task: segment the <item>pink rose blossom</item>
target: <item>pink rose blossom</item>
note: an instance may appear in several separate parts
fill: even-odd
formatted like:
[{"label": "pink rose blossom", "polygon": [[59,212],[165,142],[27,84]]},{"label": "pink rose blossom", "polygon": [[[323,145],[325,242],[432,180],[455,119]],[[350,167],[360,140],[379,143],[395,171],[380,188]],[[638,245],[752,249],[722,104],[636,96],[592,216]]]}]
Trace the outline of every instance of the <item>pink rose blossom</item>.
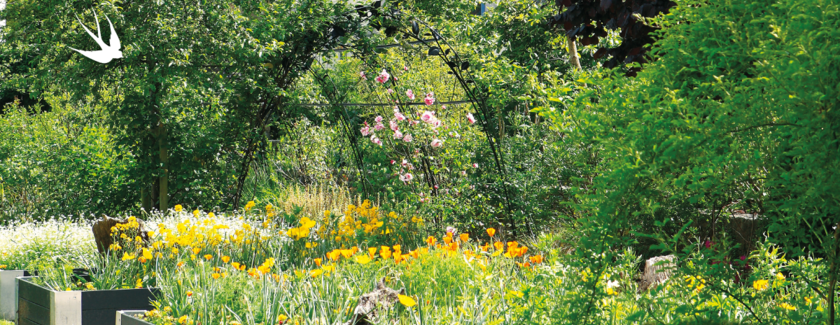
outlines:
[{"label": "pink rose blossom", "polygon": [[374,121],[378,123],[383,121],[383,117],[382,116],[378,116],[374,119],[376,120]]},{"label": "pink rose blossom", "polygon": [[384,129],[385,128],[384,124],[380,122],[381,123],[377,123],[374,128],[375,128],[376,131],[380,131]]},{"label": "pink rose blossom", "polygon": [[412,90],[411,91],[410,89],[406,91],[406,93],[407,97],[411,100],[413,100],[415,99],[415,95]]},{"label": "pink rose blossom", "polygon": [[390,160],[390,162],[392,165],[395,164],[396,161],[394,160]]},{"label": "pink rose blossom", "polygon": [[394,134],[394,138],[396,139],[400,139],[404,136],[403,135],[400,131],[396,131]]},{"label": "pink rose blossom", "polygon": [[403,137],[403,141],[407,142],[411,142],[413,139],[413,137],[409,134],[408,134]]},{"label": "pink rose blossom", "polygon": [[370,129],[366,124],[360,131],[363,136],[368,136],[370,133]]},{"label": "pink rose blossom", "polygon": [[443,141],[439,139],[435,139],[431,142],[431,146],[434,147],[441,147],[443,143]]},{"label": "pink rose blossom", "polygon": [[375,78],[376,81],[381,83],[383,84],[389,80],[390,76],[384,68],[381,73]]},{"label": "pink rose blossom", "polygon": [[443,110],[447,109],[447,106],[446,105],[442,105],[441,109],[442,107],[442,111]]},{"label": "pink rose blossom", "polygon": [[397,120],[400,121],[406,120],[406,117],[402,114],[396,111],[394,115]]},{"label": "pink rose blossom", "polygon": [[438,189],[439,188],[438,185],[434,185],[434,189]]},{"label": "pink rose blossom", "polygon": [[375,144],[382,146],[382,142],[376,135],[372,135],[371,137],[371,141]]},{"label": "pink rose blossom", "polygon": [[413,126],[419,123],[420,122],[416,120],[412,120],[411,122],[410,120],[410,124]]},{"label": "pink rose blossom", "polygon": [[403,159],[402,163],[401,164],[402,167],[408,167],[409,164],[407,160]]},{"label": "pink rose blossom", "polygon": [[472,114],[473,113],[468,113],[467,116],[468,121],[472,124],[473,124],[477,121],[476,120]]},{"label": "pink rose blossom", "polygon": [[434,94],[433,92],[430,92],[426,94],[424,101],[426,105],[433,105],[435,101]]},{"label": "pink rose blossom", "polygon": [[407,71],[409,70],[409,67],[408,66],[404,66],[404,70]]},{"label": "pink rose blossom", "polygon": [[[437,128],[441,126],[442,124],[441,120],[435,119],[431,122],[433,128]],[[435,131],[436,133],[438,132],[436,131]]]},{"label": "pink rose blossom", "polygon": [[386,93],[389,94],[393,94],[394,92],[394,90],[390,88],[386,90]]},{"label": "pink rose blossom", "polygon": [[404,182],[408,182],[412,180],[413,179],[413,175],[409,173],[407,173],[405,174],[400,176],[400,180]]},{"label": "pink rose blossom", "polygon": [[396,132],[399,128],[398,122],[393,119],[389,121],[389,126],[391,130]]},{"label": "pink rose blossom", "polygon": [[473,168],[478,168],[479,167],[477,163],[474,163],[472,164]]},{"label": "pink rose blossom", "polygon": [[365,80],[367,80],[367,78],[364,71],[361,71],[360,73],[360,77]]},{"label": "pink rose blossom", "polygon": [[430,123],[435,117],[434,112],[428,111],[424,111],[421,116],[421,120],[424,122]]}]

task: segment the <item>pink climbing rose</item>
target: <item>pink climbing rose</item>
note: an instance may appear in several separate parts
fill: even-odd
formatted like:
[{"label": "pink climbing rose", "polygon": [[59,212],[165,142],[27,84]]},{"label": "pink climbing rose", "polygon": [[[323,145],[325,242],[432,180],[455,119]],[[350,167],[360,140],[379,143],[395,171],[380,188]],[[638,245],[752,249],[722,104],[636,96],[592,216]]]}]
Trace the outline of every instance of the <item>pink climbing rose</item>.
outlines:
[{"label": "pink climbing rose", "polygon": [[383,84],[389,80],[390,76],[384,68],[381,73],[375,78],[376,81],[381,83]]},{"label": "pink climbing rose", "polygon": [[435,139],[431,142],[431,146],[434,147],[441,147],[443,143],[443,141],[439,139]]},{"label": "pink climbing rose", "polygon": [[467,117],[468,121],[472,124],[474,124],[476,121],[475,117],[471,114],[473,113],[468,113],[466,117]]},{"label": "pink climbing rose", "polygon": [[399,131],[395,131],[394,136],[395,139],[399,139],[403,138],[403,134]]},{"label": "pink climbing rose", "polygon": [[415,99],[415,95],[412,90],[411,91],[410,89],[406,91],[406,93],[407,97],[411,100],[413,100]]},{"label": "pink climbing rose", "polygon": [[385,127],[383,123],[380,122],[376,124],[374,128],[375,128],[376,131],[380,131],[384,129]]},{"label": "pink climbing rose", "polygon": [[477,163],[473,163],[472,166],[474,168],[478,168],[479,167]]},{"label": "pink climbing rose", "polygon": [[389,94],[393,94],[394,92],[394,90],[390,88],[386,90],[386,93]]},{"label": "pink climbing rose", "polygon": [[398,112],[395,112],[394,115],[397,120],[400,121],[406,120],[406,117],[402,114]]},{"label": "pink climbing rose", "polygon": [[365,121],[365,126],[361,128],[361,134],[364,136],[368,136],[371,132],[370,133],[370,128],[368,127],[366,122]]},{"label": "pink climbing rose", "polygon": [[389,121],[389,126],[391,130],[396,132],[399,128],[398,122],[393,119]]},{"label": "pink climbing rose", "polygon": [[360,72],[360,76],[363,80],[367,80],[367,78],[364,71],[362,71]]},{"label": "pink climbing rose", "polygon": [[433,92],[430,92],[426,94],[424,101],[426,105],[433,105],[435,101],[434,94]]},{"label": "pink climbing rose", "polygon": [[407,173],[405,174],[400,176],[400,180],[404,182],[408,182],[412,180],[413,179],[413,175],[409,173]]},{"label": "pink climbing rose", "polygon": [[422,113],[421,118],[422,121],[425,122],[429,123],[435,119],[435,117],[434,112],[428,111],[426,111]]},{"label": "pink climbing rose", "polygon": [[413,139],[413,138],[410,134],[406,134],[403,138],[403,141],[407,142],[411,142]]},{"label": "pink climbing rose", "polygon": [[374,119],[376,120],[374,121],[378,123],[383,121],[383,117],[382,116],[378,116]]}]

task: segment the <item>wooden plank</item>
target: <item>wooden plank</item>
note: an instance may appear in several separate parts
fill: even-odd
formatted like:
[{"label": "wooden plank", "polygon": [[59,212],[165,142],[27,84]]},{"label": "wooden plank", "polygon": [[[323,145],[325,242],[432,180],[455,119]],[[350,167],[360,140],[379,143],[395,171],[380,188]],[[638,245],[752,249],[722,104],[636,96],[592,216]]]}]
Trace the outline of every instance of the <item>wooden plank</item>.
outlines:
[{"label": "wooden plank", "polygon": [[20,325],[43,325],[45,324],[41,324],[35,323],[29,320],[21,318],[20,320],[19,318],[17,324]]},{"label": "wooden plank", "polygon": [[160,290],[156,288],[151,288],[147,289],[133,289],[111,290],[82,291],[82,310],[110,310],[113,319],[117,310],[152,310],[151,301]]},{"label": "wooden plank", "polygon": [[50,324],[50,312],[48,307],[41,306],[25,299],[18,299],[18,314],[19,324],[25,324],[20,321],[26,321],[33,324],[46,325]]},{"label": "wooden plank", "polygon": [[104,309],[97,309],[95,310],[82,310],[82,324],[85,325],[109,324],[113,324],[115,321],[116,310]]},{"label": "wooden plank", "polygon": [[20,300],[26,300],[31,303],[36,304],[42,307],[49,308],[50,304],[50,290],[46,289],[28,281],[22,279],[18,279],[18,296]]}]

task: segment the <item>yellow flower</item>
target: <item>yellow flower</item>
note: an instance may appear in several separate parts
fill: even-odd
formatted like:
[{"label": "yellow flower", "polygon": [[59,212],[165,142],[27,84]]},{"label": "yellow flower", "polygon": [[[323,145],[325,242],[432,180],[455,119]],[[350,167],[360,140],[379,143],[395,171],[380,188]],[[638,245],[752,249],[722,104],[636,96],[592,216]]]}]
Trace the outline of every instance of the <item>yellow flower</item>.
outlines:
[{"label": "yellow flower", "polygon": [[785,302],[784,302],[780,304],[779,303],[779,308],[780,307],[787,310],[792,310],[790,311],[796,310],[796,307],[793,306]]},{"label": "yellow flower", "polygon": [[135,256],[134,254],[129,254],[124,252],[124,254],[121,261],[132,260],[136,257]]},{"label": "yellow flower", "polygon": [[288,317],[282,314],[278,316],[278,323],[281,323],[288,319]]},{"label": "yellow flower", "polygon": [[182,316],[178,319],[178,323],[181,324],[186,324],[188,319],[189,318],[185,315],[183,316]]},{"label": "yellow flower", "polygon": [[183,209],[184,208],[180,205],[176,205],[174,208],[175,211],[177,212],[181,212]]},{"label": "yellow flower", "polygon": [[416,301],[412,298],[408,296],[402,295],[398,295],[398,298],[401,304],[407,307],[412,307],[416,305]]},{"label": "yellow flower", "polygon": [[310,270],[310,276],[314,278],[320,276],[322,273],[323,275],[323,270],[320,269]]},{"label": "yellow flower", "polygon": [[459,235],[461,241],[463,242],[467,242],[469,239],[469,234],[467,233],[463,233]]},{"label": "yellow flower", "polygon": [[140,279],[138,278],[136,282],[136,283],[135,287],[137,288],[141,288],[143,287],[143,283],[142,279]]},{"label": "yellow flower", "polygon": [[355,257],[357,263],[358,262],[360,264],[368,264],[370,261],[371,263],[371,258],[369,256],[365,255],[360,255]]},{"label": "yellow flower", "polygon": [[209,218],[215,218],[215,214],[213,212],[209,212],[208,215]]},{"label": "yellow flower", "polygon": [[320,267],[322,262],[322,259],[320,258],[315,258],[314,261],[315,264]]},{"label": "yellow flower", "polygon": [[753,286],[756,290],[761,291],[766,290],[768,287],[768,281],[766,280],[756,280],[755,282],[754,280]]},{"label": "yellow flower", "polygon": [[214,257],[210,254],[206,254],[205,256],[204,254],[204,258],[209,261],[210,260]]},{"label": "yellow flower", "polygon": [[489,228],[486,230],[488,234],[490,237],[494,236],[494,235],[496,232],[497,231],[493,228]]},{"label": "yellow flower", "polygon": [[233,268],[238,270],[240,265],[241,264],[237,262],[233,262],[231,265]]},{"label": "yellow flower", "polygon": [[2,265],[0,265],[0,269],[6,269],[8,266],[4,264]]},{"label": "yellow flower", "polygon": [[228,263],[230,261],[230,257],[228,256],[223,256],[222,259],[223,263]]},{"label": "yellow flower", "polygon": [[193,248],[193,253],[197,255],[198,254],[200,253],[201,249],[199,248]]}]

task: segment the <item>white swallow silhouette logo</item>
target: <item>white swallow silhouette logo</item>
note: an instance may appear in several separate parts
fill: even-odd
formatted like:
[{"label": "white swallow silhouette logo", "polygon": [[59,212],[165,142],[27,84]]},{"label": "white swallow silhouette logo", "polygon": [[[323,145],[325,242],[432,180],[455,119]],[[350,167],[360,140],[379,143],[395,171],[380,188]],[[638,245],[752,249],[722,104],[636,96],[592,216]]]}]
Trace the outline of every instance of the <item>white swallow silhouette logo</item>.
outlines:
[{"label": "white swallow silhouette logo", "polygon": [[79,19],[78,16],[76,18],[85,30],[96,42],[100,46],[101,50],[97,51],[84,51],[69,47],[73,50],[94,61],[105,64],[114,59],[123,58],[122,54],[120,50],[121,45],[118,37],[110,20],[106,14],[106,18],[109,22],[111,35],[110,40],[110,45],[105,44],[102,39],[98,18],[95,12],[94,13],[97,25],[97,31],[98,37],[93,34]]}]

